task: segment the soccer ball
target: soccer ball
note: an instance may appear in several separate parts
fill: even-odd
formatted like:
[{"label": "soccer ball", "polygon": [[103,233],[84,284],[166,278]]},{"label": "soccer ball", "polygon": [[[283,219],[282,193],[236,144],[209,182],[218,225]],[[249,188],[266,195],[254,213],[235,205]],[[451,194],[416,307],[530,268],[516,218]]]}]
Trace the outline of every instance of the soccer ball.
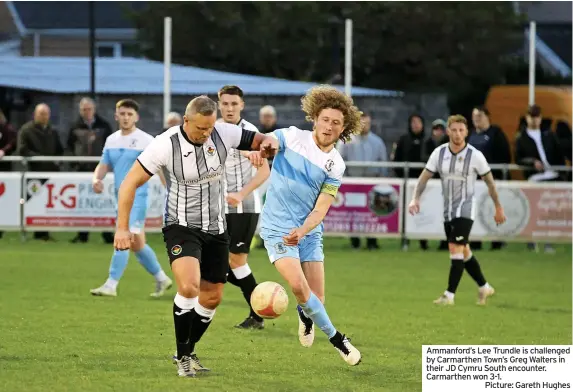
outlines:
[{"label": "soccer ball", "polygon": [[279,283],[268,281],[267,282],[263,282],[257,285],[251,295],[250,302],[253,309],[256,314],[265,319],[273,319],[278,317],[285,312],[288,306],[288,297],[284,288]]}]

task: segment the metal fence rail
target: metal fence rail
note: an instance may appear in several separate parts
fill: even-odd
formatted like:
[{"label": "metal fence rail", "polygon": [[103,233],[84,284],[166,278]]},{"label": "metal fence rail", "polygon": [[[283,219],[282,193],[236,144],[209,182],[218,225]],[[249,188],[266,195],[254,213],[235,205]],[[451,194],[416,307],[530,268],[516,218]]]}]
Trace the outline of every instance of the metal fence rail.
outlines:
[{"label": "metal fence rail", "polygon": [[[12,156],[7,156],[0,160],[0,162],[14,162],[20,165],[18,168],[14,167],[11,173],[18,173],[22,175],[22,180],[21,188],[23,193],[20,207],[23,218],[23,202],[25,189],[24,178],[29,173],[28,166],[30,162],[63,162],[62,173],[79,173],[76,171],[66,169],[67,163],[96,163],[100,161],[100,156],[87,157],[69,156],[36,156],[32,157]],[[390,176],[386,177],[395,181],[402,182],[405,190],[412,177],[408,178],[409,169],[419,169],[425,167],[425,163],[419,162],[365,162],[350,161],[346,162],[346,167],[367,168],[399,168],[404,170],[404,177]],[[507,178],[510,171],[515,170],[530,169],[530,167],[525,167],[514,164],[491,164],[491,169],[503,171],[505,178]],[[567,166],[552,166],[551,170],[570,173],[573,167]],[[406,225],[402,223],[401,232],[393,235],[407,240],[406,231]],[[406,191],[402,196],[402,205],[406,206],[408,202],[406,199]],[[406,212],[407,208],[402,208],[402,222],[405,222]],[[21,229],[24,239],[26,231],[22,218]],[[0,172],[0,181],[3,173],[10,173],[10,172]],[[42,172],[32,172],[39,174]]]}]

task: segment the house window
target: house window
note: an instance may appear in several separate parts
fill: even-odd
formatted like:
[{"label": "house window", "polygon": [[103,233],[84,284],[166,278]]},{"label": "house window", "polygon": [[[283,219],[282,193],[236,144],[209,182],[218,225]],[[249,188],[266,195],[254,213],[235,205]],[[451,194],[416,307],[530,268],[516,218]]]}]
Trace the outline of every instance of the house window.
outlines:
[{"label": "house window", "polygon": [[96,45],[96,57],[122,57],[122,44],[118,42],[98,42]]}]

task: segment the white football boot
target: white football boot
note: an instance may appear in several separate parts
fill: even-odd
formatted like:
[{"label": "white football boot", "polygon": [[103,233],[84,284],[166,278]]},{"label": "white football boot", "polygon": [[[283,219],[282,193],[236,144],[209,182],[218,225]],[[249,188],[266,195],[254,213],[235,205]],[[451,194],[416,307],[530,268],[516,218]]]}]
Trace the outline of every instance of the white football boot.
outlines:
[{"label": "white football boot", "polygon": [[95,296],[101,296],[116,297],[117,295],[117,290],[109,287],[105,285],[100,286],[100,287],[93,289],[90,290],[90,293]]},{"label": "white football boot", "polygon": [[193,363],[190,357],[188,356],[182,356],[181,360],[176,360],[177,368],[177,375],[180,377],[195,377],[196,373],[193,367]]},{"label": "white football boot", "polygon": [[353,366],[358,365],[361,361],[361,353],[351,344],[349,339],[345,335],[341,335],[339,331],[335,336],[330,339],[330,341],[334,346],[344,360],[347,364]]},{"label": "white football boot", "polygon": [[480,305],[486,305],[487,299],[489,297],[494,295],[495,291],[493,287],[489,286],[485,286],[478,289],[478,299],[477,304]]},{"label": "white football boot", "polygon": [[168,290],[172,287],[173,283],[172,279],[167,278],[166,280],[160,281],[156,283],[156,288],[155,292],[151,293],[150,296],[155,298],[159,298],[163,296],[167,290]]}]

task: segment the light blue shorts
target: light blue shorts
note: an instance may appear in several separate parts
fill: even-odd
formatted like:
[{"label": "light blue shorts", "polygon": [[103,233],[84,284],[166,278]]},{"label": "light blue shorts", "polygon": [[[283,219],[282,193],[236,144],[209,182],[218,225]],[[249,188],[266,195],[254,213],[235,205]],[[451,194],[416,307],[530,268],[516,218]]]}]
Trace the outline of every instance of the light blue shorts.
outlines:
[{"label": "light blue shorts", "polygon": [[146,205],[142,205],[134,204],[131,210],[129,220],[129,229],[131,233],[136,234],[140,234],[144,230],[147,207]]},{"label": "light blue shorts", "polygon": [[285,245],[282,238],[285,234],[280,232],[262,228],[260,234],[268,253],[271,263],[274,263],[275,261],[284,257],[292,257],[300,260],[300,262],[317,261],[324,262],[323,243],[322,232],[315,232],[307,235],[301,240],[297,246],[289,246]]}]

